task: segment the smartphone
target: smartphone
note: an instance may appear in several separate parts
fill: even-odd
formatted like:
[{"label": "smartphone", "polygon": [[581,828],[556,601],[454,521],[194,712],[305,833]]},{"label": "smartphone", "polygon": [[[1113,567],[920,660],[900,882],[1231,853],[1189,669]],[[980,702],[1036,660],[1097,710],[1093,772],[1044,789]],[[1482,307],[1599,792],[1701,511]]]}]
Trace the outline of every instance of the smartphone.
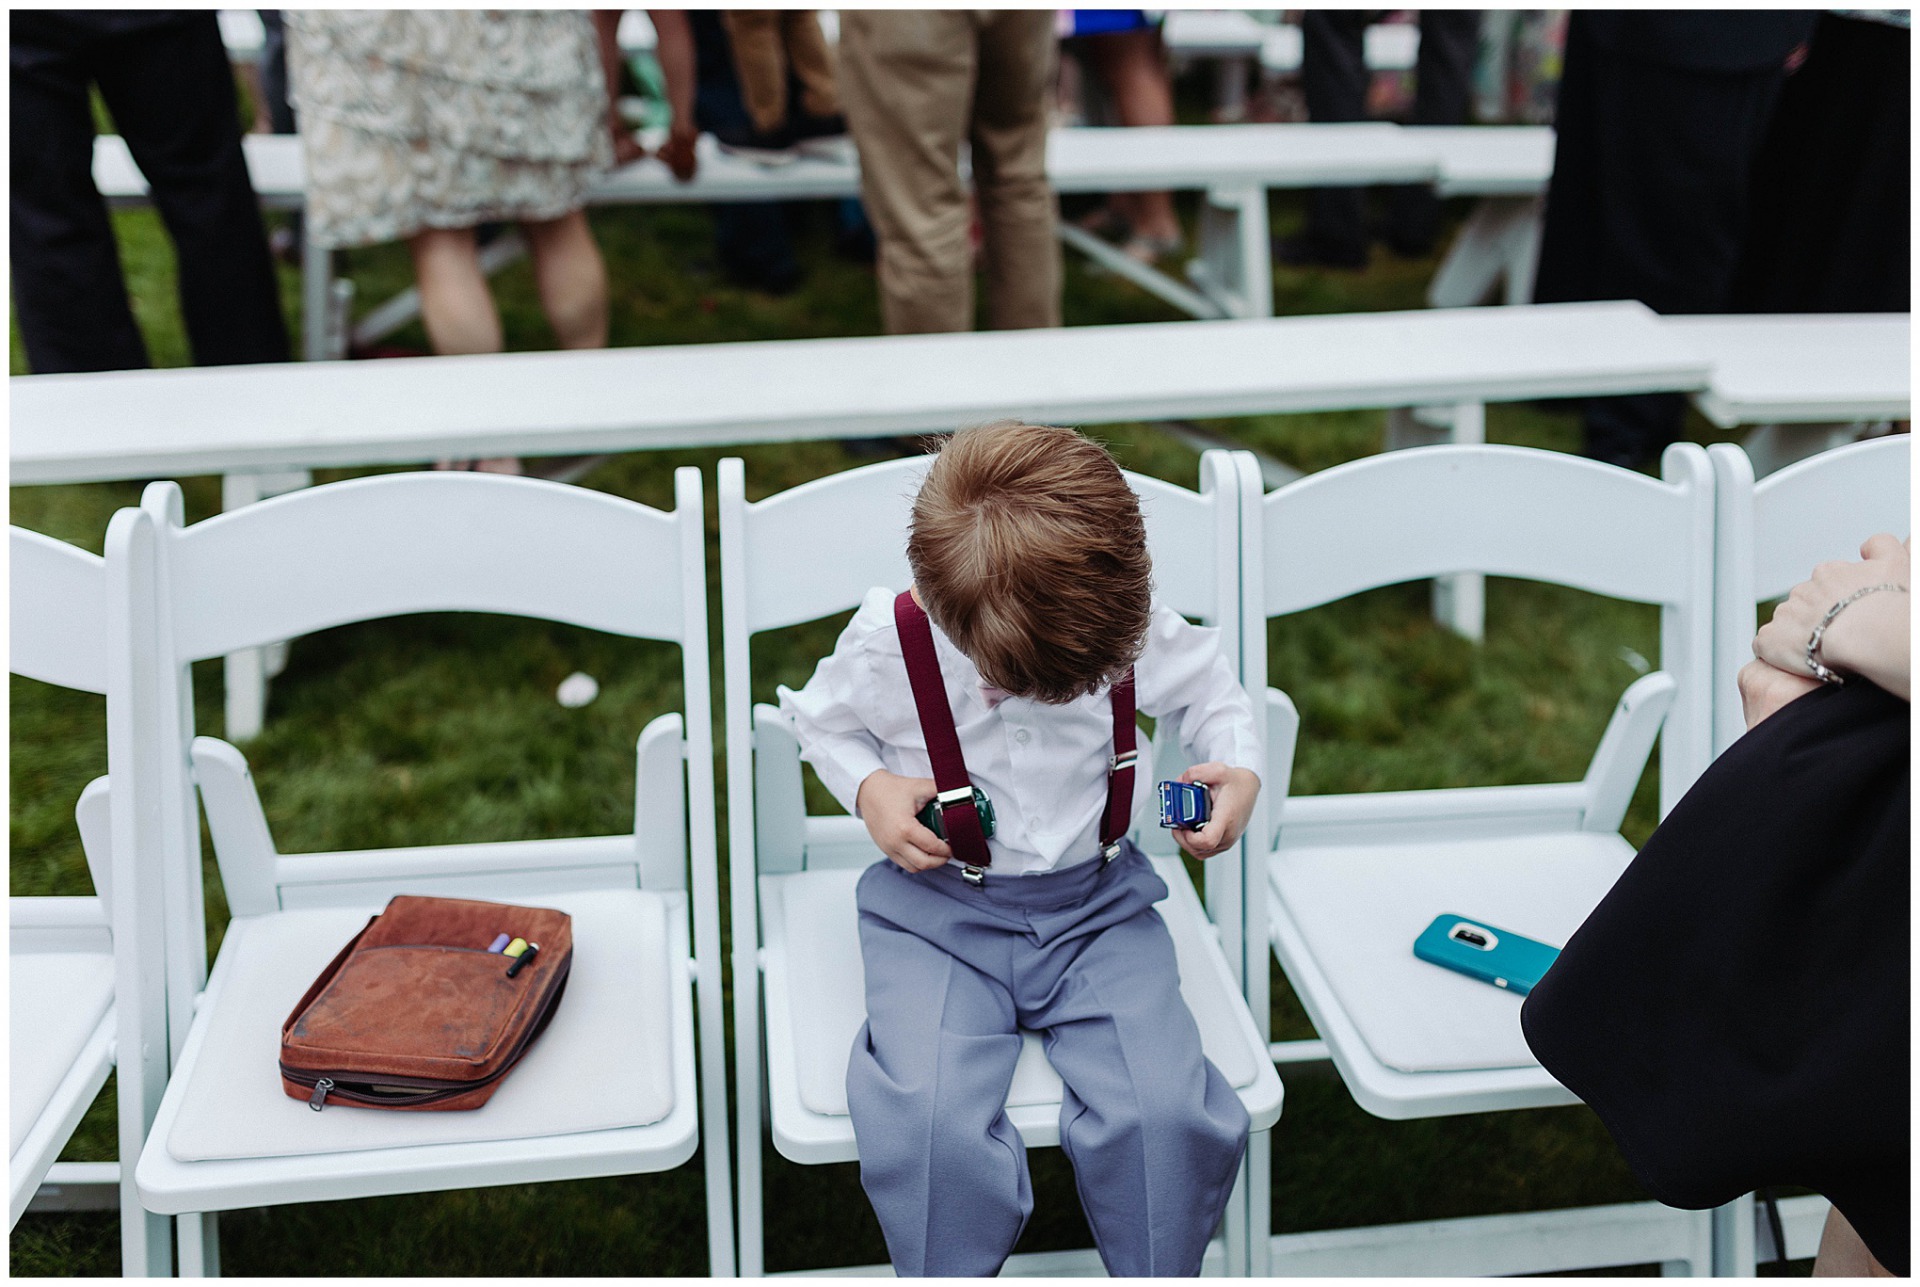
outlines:
[{"label": "smartphone", "polygon": [[1412,951],[1419,958],[1525,997],[1558,957],[1559,948],[1461,916],[1448,914],[1437,917],[1416,940]]}]

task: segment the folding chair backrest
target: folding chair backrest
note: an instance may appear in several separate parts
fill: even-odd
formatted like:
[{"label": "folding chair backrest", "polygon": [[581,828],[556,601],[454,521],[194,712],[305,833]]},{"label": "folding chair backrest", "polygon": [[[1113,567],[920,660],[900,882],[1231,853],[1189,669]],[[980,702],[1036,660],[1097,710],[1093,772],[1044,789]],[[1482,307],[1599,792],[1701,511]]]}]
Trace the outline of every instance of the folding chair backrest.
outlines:
[{"label": "folding chair backrest", "polygon": [[10,671],[61,687],[103,695],[107,687],[107,575],[102,558],[55,539],[17,527],[10,527]]},{"label": "folding chair backrest", "polygon": [[1661,605],[1661,666],[1680,686],[1662,737],[1661,812],[1675,802],[1707,762],[1709,710],[1706,683],[1710,635],[1712,490],[1705,454],[1690,443],[1669,448],[1660,480],[1558,453],[1509,446],[1445,445],[1389,452],[1321,471],[1266,495],[1259,507],[1259,540],[1245,542],[1242,569],[1247,591],[1243,645],[1249,681],[1265,680],[1265,621],[1381,586],[1453,573],[1474,572],[1552,582],[1612,597]]},{"label": "folding chair backrest", "polygon": [[1752,658],[1756,603],[1783,597],[1821,562],[1858,559],[1861,542],[1880,531],[1907,538],[1911,525],[1909,435],[1898,434],[1832,449],[1793,464],[1756,482],[1748,455],[1735,444],[1717,444],[1707,450],[1714,473],[1716,502],[1715,577],[1714,750],[1717,755],[1745,732],[1745,725],[1736,685],[1738,670]]},{"label": "folding chair backrest", "polygon": [[[797,745],[790,724],[772,708],[752,706],[751,636],[852,609],[876,586],[904,587],[912,580],[904,553],[912,503],[930,457],[872,465],[811,482],[756,503],[747,502],[743,461],[722,459],[718,472],[733,948],[743,1272],[758,1271],[761,1250],[753,1233],[760,1182],[759,876],[809,867],[871,862],[876,856],[857,819],[806,819]],[[1202,457],[1199,493],[1143,476],[1126,475],[1141,500],[1155,572],[1155,593],[1173,610],[1220,628],[1230,664],[1238,666],[1240,534],[1246,461],[1212,450]],[[1234,973],[1244,973],[1247,950],[1245,865],[1216,861],[1208,866],[1208,903]],[[1156,739],[1156,770],[1164,773],[1177,757]]]},{"label": "folding chair backrest", "polygon": [[[41,534],[10,526],[10,671],[63,688],[104,695],[108,685],[108,578],[103,558]],[[104,899],[111,887],[111,870],[106,858],[110,841],[93,827],[85,855],[96,893]]]},{"label": "folding chair backrest", "polygon": [[[122,694],[130,681],[128,652],[120,641],[127,606],[120,592],[125,573],[99,556],[33,532],[10,527],[11,671],[61,687],[107,696],[108,775],[89,783],[74,806],[89,874],[106,916],[114,946],[115,1027],[119,1157],[136,1158],[165,1088],[168,1068],[162,958],[158,945],[143,945],[130,928],[142,905],[159,901],[160,873],[134,865],[135,846],[121,836],[132,836],[131,787],[137,775],[131,754],[132,728]],[[165,1218],[123,1219],[122,1264],[128,1274],[169,1273],[172,1262]],[[122,1188],[122,1214],[135,1212],[129,1170]]]},{"label": "folding chair backrest", "polygon": [[[150,534],[141,551],[151,564],[154,621],[135,646],[151,658],[153,716],[159,742],[170,749],[154,806],[164,818],[170,1005],[177,1016],[205,980],[197,816],[186,768],[193,735],[190,663],[352,622],[420,612],[475,611],[542,619],[681,646],[685,717],[662,717],[641,741],[644,755],[674,769],[660,794],[677,819],[689,798],[706,802],[691,814],[694,883],[718,879],[713,867],[710,686],[705,613],[704,530],[699,472],[686,467],[676,472],[676,511],[667,514],[618,497],[537,480],[453,472],[373,476],[291,493],[187,527],[177,486],[154,483],[142,500]],[[220,847],[223,873],[236,914],[276,907],[284,870],[262,835],[257,843]],[[686,848],[663,852],[684,833],[666,826],[644,831],[627,866],[648,887],[686,888]],[[209,738],[191,747],[203,777],[218,776],[222,791],[252,790],[237,752],[226,758]],[[683,728],[686,779],[678,772]]]}]

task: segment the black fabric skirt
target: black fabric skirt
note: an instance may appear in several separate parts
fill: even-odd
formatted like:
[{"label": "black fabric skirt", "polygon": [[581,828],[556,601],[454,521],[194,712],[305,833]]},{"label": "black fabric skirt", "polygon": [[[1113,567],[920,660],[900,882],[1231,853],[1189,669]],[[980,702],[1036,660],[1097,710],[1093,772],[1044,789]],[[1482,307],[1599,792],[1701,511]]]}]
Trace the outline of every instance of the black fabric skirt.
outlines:
[{"label": "black fabric skirt", "polygon": [[1694,1209],[1716,1206],[1762,1186],[1803,1186],[1824,1194],[1847,1217],[1877,1259],[1897,1275],[1910,1272],[1909,1088],[1910,748],[1908,703],[1860,680],[1809,694],[1787,705],[1727,750],[1678,804],[1527,999],[1522,1028],[1537,1059],[1599,1114],[1639,1180],[1664,1203]]}]

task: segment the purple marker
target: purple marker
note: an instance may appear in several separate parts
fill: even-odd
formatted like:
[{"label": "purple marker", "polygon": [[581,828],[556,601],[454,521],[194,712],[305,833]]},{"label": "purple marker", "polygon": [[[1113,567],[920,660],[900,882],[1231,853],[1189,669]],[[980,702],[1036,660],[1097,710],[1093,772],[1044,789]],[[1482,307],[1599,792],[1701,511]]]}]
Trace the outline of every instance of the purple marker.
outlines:
[{"label": "purple marker", "polygon": [[511,936],[506,933],[500,933],[493,941],[487,950],[493,953],[499,953],[509,944]]}]

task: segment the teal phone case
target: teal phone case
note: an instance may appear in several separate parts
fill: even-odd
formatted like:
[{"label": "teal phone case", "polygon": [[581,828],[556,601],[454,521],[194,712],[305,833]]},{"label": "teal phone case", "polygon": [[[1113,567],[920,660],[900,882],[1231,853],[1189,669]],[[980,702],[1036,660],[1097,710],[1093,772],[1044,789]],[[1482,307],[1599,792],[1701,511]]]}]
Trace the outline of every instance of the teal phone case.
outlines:
[{"label": "teal phone case", "polygon": [[1447,914],[1437,917],[1416,940],[1412,951],[1419,958],[1525,997],[1558,957],[1559,948],[1459,915]]}]

